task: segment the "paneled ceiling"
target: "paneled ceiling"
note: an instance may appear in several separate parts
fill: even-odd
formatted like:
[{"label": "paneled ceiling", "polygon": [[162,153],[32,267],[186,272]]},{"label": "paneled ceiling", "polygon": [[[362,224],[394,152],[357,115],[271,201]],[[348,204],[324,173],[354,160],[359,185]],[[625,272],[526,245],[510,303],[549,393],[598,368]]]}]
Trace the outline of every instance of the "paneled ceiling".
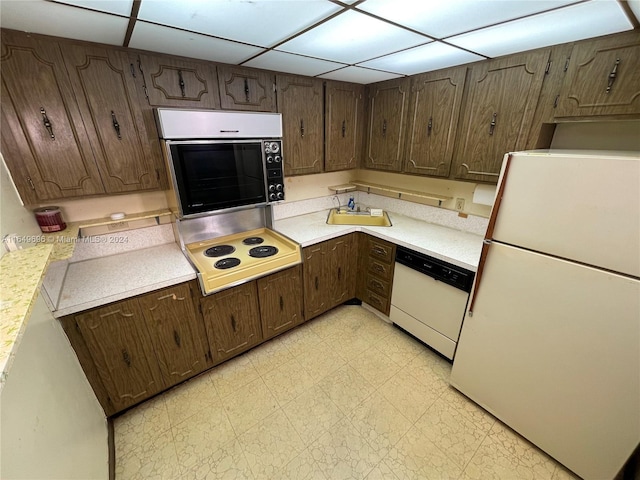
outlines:
[{"label": "paneled ceiling", "polygon": [[282,0],[0,0],[0,27],[128,47],[220,62],[365,84],[528,50],[637,28],[640,17],[640,0]]}]

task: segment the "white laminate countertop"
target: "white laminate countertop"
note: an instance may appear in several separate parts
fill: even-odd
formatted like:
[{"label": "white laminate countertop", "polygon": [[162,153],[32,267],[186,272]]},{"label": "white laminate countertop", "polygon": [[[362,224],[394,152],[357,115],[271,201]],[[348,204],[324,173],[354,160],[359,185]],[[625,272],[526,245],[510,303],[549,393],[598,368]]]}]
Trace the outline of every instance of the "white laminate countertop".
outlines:
[{"label": "white laminate countertop", "polygon": [[56,317],[60,317],[177,284],[197,278],[196,273],[176,243],[170,243],[161,245],[69,264],[64,283],[56,311],[52,313]]},{"label": "white laminate countertop", "polygon": [[392,222],[392,227],[371,227],[343,225],[326,225],[328,211],[321,211],[274,221],[274,229],[298,242],[304,247],[342,235],[357,231],[365,232],[371,235],[431,256],[475,272],[478,266],[483,240],[482,236],[453,229],[415,219],[392,212],[387,212]]}]

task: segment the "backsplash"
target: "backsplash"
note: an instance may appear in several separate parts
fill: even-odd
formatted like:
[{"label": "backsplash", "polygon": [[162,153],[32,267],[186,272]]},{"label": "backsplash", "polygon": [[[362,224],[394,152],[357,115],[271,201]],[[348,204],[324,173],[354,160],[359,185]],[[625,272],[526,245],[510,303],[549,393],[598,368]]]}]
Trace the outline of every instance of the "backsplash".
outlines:
[{"label": "backsplash", "polygon": [[279,204],[273,207],[274,220],[277,220],[319,211],[327,210],[338,206],[335,197],[339,197],[341,206],[346,206],[349,197],[353,195],[357,205],[363,209],[367,207],[379,208],[427,222],[466,232],[484,236],[490,219],[473,215],[469,215],[465,218],[458,216],[458,212],[450,210],[406,201],[387,197],[371,193],[355,191],[353,192]]}]

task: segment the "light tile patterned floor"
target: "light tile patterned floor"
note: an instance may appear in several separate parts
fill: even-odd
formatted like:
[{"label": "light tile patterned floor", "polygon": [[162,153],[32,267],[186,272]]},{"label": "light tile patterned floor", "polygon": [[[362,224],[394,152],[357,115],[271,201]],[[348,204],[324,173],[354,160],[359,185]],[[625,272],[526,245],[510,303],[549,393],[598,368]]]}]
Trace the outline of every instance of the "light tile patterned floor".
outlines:
[{"label": "light tile patterned floor", "polygon": [[448,385],[451,365],[438,355],[360,306],[342,306],[127,412],[115,420],[116,480],[143,479],[190,479],[319,480],[366,479],[370,480],[475,479],[576,479],[568,471]]}]

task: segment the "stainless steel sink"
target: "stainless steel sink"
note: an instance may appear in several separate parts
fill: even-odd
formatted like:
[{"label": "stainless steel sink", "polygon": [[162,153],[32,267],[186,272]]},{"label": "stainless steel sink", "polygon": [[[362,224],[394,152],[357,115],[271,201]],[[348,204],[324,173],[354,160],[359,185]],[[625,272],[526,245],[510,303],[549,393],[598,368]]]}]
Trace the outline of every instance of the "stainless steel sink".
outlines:
[{"label": "stainless steel sink", "polygon": [[356,225],[367,226],[390,227],[392,224],[388,216],[387,212],[383,212],[383,216],[372,216],[367,212],[351,212],[334,208],[329,211],[326,223],[330,225]]}]

